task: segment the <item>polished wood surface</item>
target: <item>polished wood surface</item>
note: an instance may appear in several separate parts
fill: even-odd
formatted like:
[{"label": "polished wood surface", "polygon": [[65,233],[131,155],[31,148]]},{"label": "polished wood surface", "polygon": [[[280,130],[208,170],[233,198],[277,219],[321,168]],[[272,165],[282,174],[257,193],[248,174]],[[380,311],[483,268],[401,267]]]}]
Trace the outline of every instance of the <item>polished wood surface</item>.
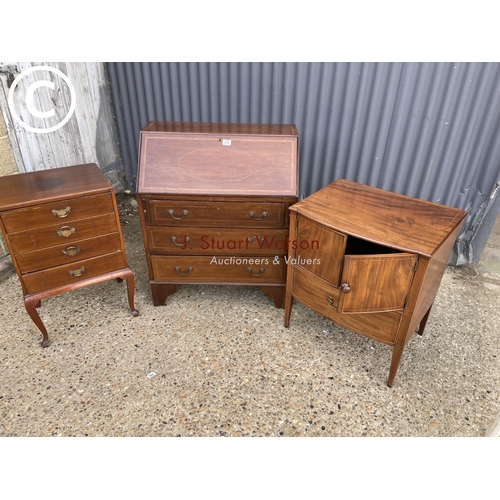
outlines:
[{"label": "polished wood surface", "polygon": [[[294,126],[221,124],[163,124],[156,122],[145,127],[141,130],[137,191],[141,193],[226,195],[289,196],[297,196],[297,144],[298,136]],[[169,176],[167,183],[164,178],[166,170]]]},{"label": "polished wood surface", "polygon": [[177,291],[180,283],[195,283],[257,285],[275,302],[276,307],[284,307],[286,267],[284,257],[287,253],[289,226],[288,206],[297,201],[298,133],[293,125],[218,124],[166,122],[149,123],[141,132],[138,175],[137,194],[153,301],[154,305],[164,305],[168,296]]},{"label": "polished wood surface", "polygon": [[134,305],[134,276],[127,263],[114,192],[112,187],[96,164],[88,164],[3,177],[0,186],[0,225],[22,286],[26,310],[42,334],[42,347],[49,346],[48,333],[37,311],[42,299],[108,280],[126,281],[129,306],[134,316],[139,315]]},{"label": "polished wood surface", "polygon": [[23,208],[43,203],[81,196],[81,186],[85,184],[85,193],[103,192],[109,189],[109,183],[96,164],[86,164],[57,168],[1,177],[0,188],[1,197],[0,201],[2,211],[10,210],[14,208]]},{"label": "polished wood surface", "polygon": [[288,248],[288,229],[253,228],[255,229],[241,228],[183,227],[157,226],[151,225],[146,228],[149,247],[152,252],[162,253],[166,252],[171,254],[188,255],[204,254],[211,255],[215,253],[223,255],[232,255],[236,252],[240,255],[262,254],[267,255],[278,255]]},{"label": "polished wood surface", "polygon": [[240,201],[228,202],[230,201],[216,202],[186,201],[182,202],[173,200],[151,199],[149,203],[149,212],[152,224],[170,223],[174,226],[191,226],[195,225],[210,226],[218,226],[231,225],[255,227],[278,227],[283,226],[285,217],[285,203],[270,203],[262,201],[252,203]]},{"label": "polished wood surface", "polygon": [[271,283],[283,283],[286,272],[285,261],[283,257],[275,261],[273,257],[257,256],[239,256],[235,257],[221,256],[181,256],[153,255],[151,258],[154,280],[158,282],[181,283],[185,282],[196,283],[216,283],[223,284],[232,283],[260,285],[265,285]]},{"label": "polished wood surface", "polygon": [[294,205],[292,209],[311,217],[319,223],[345,234],[356,236],[389,247],[403,251],[416,252],[429,257],[434,254],[445,239],[461,222],[466,215],[465,211],[371,187],[343,179],[339,179]]},{"label": "polished wood surface", "polygon": [[[290,207],[291,240],[298,238],[310,243],[312,238],[317,242],[315,249],[289,248],[287,291],[285,298],[285,326],[289,325],[294,299],[341,325],[363,335],[394,347],[387,384],[393,385],[404,347],[418,327],[418,334],[423,333],[437,291],[461,223],[466,214],[463,210],[424,201],[340,179]],[[306,262],[304,255],[312,262]]]}]

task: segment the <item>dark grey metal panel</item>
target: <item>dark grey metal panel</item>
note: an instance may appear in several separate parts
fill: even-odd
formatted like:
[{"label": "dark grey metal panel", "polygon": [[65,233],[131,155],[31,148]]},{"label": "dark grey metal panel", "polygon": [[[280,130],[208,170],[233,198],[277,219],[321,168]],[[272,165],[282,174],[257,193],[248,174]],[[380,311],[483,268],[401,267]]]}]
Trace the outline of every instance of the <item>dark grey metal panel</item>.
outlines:
[{"label": "dark grey metal panel", "polygon": [[124,163],[130,190],[135,188],[138,139],[141,127],[153,120],[252,123],[294,123],[300,132],[300,195],[304,198],[336,179],[341,177],[409,195],[466,209],[469,213],[456,245],[455,263],[478,262],[480,255],[474,254],[474,242],[485,240],[483,220],[491,210],[496,210],[494,188],[500,177],[500,63],[200,63],[108,63]]}]

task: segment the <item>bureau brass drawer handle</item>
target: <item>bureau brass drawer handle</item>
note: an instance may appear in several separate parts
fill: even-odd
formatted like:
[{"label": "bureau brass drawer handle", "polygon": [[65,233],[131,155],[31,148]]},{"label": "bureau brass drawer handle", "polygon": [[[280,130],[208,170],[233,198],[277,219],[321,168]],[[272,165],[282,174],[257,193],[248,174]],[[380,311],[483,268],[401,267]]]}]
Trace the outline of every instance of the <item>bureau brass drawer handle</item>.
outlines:
[{"label": "bureau brass drawer handle", "polygon": [[254,236],[247,238],[248,243],[252,243],[255,239],[256,237],[259,240],[260,244],[263,244],[264,240],[264,238],[260,236],[255,236],[254,234]]},{"label": "bureau brass drawer handle", "polygon": [[187,236],[184,237],[184,242],[182,243],[178,243],[176,237],[172,235],[171,240],[176,246],[181,247],[185,247],[187,242],[191,241],[189,240],[191,239]]},{"label": "bureau brass drawer handle", "polygon": [[179,266],[175,266],[175,271],[179,274],[185,276],[189,275],[193,270],[193,269],[190,265],[188,268],[186,273],[181,272],[180,268]]},{"label": "bureau brass drawer handle", "polygon": [[349,284],[345,283],[341,285],[340,290],[341,292],[346,294],[350,292],[351,290]]},{"label": "bureau brass drawer handle", "polygon": [[265,271],[265,268],[260,268],[258,274],[254,274],[252,268],[247,268],[247,272],[252,276],[254,277],[258,277],[262,275]]},{"label": "bureau brass drawer handle", "polygon": [[66,226],[62,226],[57,232],[58,236],[63,237],[69,237],[71,234],[75,233],[75,229],[74,227]]},{"label": "bureau brass drawer handle", "polygon": [[182,210],[182,216],[178,217],[175,216],[174,211],[173,209],[169,209],[168,212],[170,216],[174,219],[179,220],[183,219],[188,213],[188,210]]},{"label": "bureau brass drawer handle", "polygon": [[66,207],[66,208],[58,210],[52,210],[53,215],[59,218],[64,218],[68,216],[71,211],[71,209],[70,207]]},{"label": "bureau brass drawer handle", "polygon": [[254,220],[259,221],[264,219],[268,217],[268,212],[262,212],[262,214],[260,218],[255,216],[255,214],[252,210],[248,215],[250,215],[248,216]]},{"label": "bureau brass drawer handle", "polygon": [[61,252],[65,255],[69,256],[73,256],[80,252],[81,251],[79,247],[75,246],[70,246]]},{"label": "bureau brass drawer handle", "polygon": [[78,277],[82,275],[85,271],[85,269],[86,268],[82,267],[79,269],[75,270],[71,270],[67,273],[71,276],[74,277]]}]

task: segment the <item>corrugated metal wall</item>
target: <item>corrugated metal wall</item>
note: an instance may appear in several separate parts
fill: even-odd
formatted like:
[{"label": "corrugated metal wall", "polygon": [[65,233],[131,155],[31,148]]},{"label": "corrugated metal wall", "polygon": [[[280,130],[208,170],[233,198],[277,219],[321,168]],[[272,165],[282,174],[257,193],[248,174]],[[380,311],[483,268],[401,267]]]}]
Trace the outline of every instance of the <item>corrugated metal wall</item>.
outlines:
[{"label": "corrugated metal wall", "polygon": [[499,208],[495,201],[495,188],[500,181],[500,63],[107,63],[126,174],[130,189],[135,190],[139,130],[151,120],[256,123],[294,123],[300,132],[300,196],[307,196],[334,180],[341,177],[424,199],[466,209],[469,213],[455,248],[454,263],[463,264],[478,259],[490,230],[482,224],[488,212]]}]

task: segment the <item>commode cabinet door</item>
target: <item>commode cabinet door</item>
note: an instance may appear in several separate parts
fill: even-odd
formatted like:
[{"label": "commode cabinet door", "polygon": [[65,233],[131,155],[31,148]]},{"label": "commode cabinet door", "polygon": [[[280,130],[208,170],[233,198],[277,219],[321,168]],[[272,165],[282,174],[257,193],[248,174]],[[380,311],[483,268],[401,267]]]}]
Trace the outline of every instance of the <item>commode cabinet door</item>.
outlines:
[{"label": "commode cabinet door", "polygon": [[299,216],[298,221],[296,240],[289,242],[293,249],[297,264],[332,284],[334,286],[339,286],[347,238],[346,235],[319,224],[303,216]]},{"label": "commode cabinet door", "polygon": [[338,310],[343,313],[367,313],[400,310],[404,308],[411,286],[418,259],[417,255],[406,253],[392,254],[345,256],[340,291],[339,305]]}]

